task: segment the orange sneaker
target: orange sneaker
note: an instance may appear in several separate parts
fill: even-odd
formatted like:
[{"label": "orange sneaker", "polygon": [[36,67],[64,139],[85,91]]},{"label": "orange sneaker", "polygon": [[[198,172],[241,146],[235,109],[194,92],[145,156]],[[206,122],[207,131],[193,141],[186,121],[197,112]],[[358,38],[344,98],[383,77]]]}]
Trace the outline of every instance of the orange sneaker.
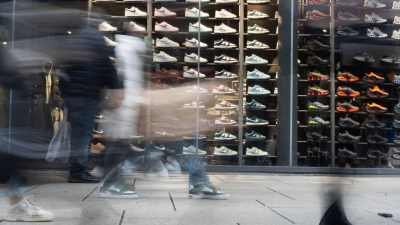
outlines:
[{"label": "orange sneaker", "polygon": [[384,107],[380,105],[375,103],[370,103],[372,104],[367,103],[366,107],[366,111],[369,113],[382,113],[387,111],[387,108]]},{"label": "orange sneaker", "polygon": [[355,91],[349,87],[339,86],[337,89],[337,94],[340,96],[348,96],[355,97],[360,95],[360,92],[356,91]]},{"label": "orange sneaker", "polygon": [[348,82],[346,81],[354,82],[359,80],[359,78],[350,73],[345,71],[346,72],[340,72],[340,71],[337,73],[337,77],[339,81],[344,81]]},{"label": "orange sneaker", "polygon": [[388,97],[388,93],[381,90],[380,90],[378,86],[374,86],[373,88],[368,88],[367,92],[367,96],[371,98],[381,98]]},{"label": "orange sneaker", "polygon": [[384,81],[385,79],[382,77],[372,72],[371,72],[368,74],[366,73],[363,79],[365,82],[372,83],[380,83]]}]

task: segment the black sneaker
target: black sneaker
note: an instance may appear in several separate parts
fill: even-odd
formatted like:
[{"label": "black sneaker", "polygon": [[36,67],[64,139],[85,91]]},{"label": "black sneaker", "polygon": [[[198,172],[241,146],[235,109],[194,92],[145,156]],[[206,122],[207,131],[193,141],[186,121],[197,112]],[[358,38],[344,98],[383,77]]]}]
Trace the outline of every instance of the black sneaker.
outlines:
[{"label": "black sneaker", "polygon": [[323,136],[320,134],[316,132],[312,132],[312,133],[307,132],[306,135],[308,143],[309,142],[325,142],[329,141],[329,138],[327,136]]},{"label": "black sneaker", "polygon": [[357,156],[357,154],[356,153],[349,150],[345,148],[342,149],[338,148],[338,157],[343,158],[356,158]]},{"label": "black sneaker", "polygon": [[378,150],[369,150],[367,153],[367,157],[373,159],[380,159],[387,158],[387,154],[382,152]]},{"label": "black sneaker", "polygon": [[346,131],[344,132],[346,133],[339,133],[337,136],[338,141],[342,143],[354,143],[358,142],[361,137],[362,136],[353,136]]},{"label": "black sneaker", "polygon": [[311,40],[307,42],[307,48],[310,50],[326,50],[330,49],[330,46],[324,44],[317,40]]},{"label": "black sneaker", "polygon": [[236,48],[238,47],[234,44],[223,39],[216,41],[214,41],[214,48]]},{"label": "black sneaker", "polygon": [[365,125],[366,127],[371,128],[381,128],[385,127],[385,124],[374,119],[370,120],[367,119]]},{"label": "black sneaker", "polygon": [[377,134],[373,135],[369,135],[367,138],[367,142],[373,144],[380,144],[385,143],[387,142],[387,138],[385,138]]},{"label": "black sneaker", "polygon": [[339,121],[339,126],[342,127],[358,127],[360,125],[359,122],[357,122],[348,117],[344,117],[346,118],[340,118]]},{"label": "black sneaker", "polygon": [[349,27],[345,27],[339,26],[337,29],[337,34],[344,36],[355,36],[359,35],[359,32],[354,30],[353,29]]},{"label": "black sneaker", "polygon": [[329,61],[321,58],[317,56],[309,56],[307,60],[307,64],[310,65],[314,66],[327,65],[329,64]]}]

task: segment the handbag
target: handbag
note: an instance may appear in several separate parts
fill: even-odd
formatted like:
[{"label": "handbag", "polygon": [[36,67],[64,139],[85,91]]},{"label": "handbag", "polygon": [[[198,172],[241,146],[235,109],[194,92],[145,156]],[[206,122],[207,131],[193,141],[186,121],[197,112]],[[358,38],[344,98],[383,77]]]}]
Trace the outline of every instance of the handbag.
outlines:
[{"label": "handbag", "polygon": [[48,148],[48,151],[46,157],[46,161],[51,162],[52,162],[56,159],[60,159],[62,162],[67,163],[69,160],[69,158],[71,150],[70,138],[71,134],[71,126],[69,121],[68,123],[67,114],[66,108],[64,111],[64,115],[65,115],[63,119],[59,125],[57,130],[52,139]]}]

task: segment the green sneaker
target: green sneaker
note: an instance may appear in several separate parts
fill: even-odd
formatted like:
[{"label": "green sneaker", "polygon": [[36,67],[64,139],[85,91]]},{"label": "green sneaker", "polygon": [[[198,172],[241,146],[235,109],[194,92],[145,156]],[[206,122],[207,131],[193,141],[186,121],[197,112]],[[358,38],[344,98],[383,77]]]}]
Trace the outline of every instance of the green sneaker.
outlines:
[{"label": "green sneaker", "polygon": [[214,186],[208,182],[205,182],[195,186],[191,185],[189,191],[189,198],[198,199],[215,199],[224,200],[229,198],[229,194],[220,190],[219,188]]},{"label": "green sneaker", "polygon": [[122,184],[118,182],[115,182],[107,186],[103,186],[100,188],[100,192],[99,197],[104,198],[124,199],[134,199],[138,198],[138,194],[137,193],[133,191],[128,189],[125,184]]},{"label": "green sneaker", "polygon": [[323,105],[322,103],[318,102],[308,102],[308,110],[313,111],[313,110],[318,111],[324,111],[329,110],[329,106],[327,105]]}]

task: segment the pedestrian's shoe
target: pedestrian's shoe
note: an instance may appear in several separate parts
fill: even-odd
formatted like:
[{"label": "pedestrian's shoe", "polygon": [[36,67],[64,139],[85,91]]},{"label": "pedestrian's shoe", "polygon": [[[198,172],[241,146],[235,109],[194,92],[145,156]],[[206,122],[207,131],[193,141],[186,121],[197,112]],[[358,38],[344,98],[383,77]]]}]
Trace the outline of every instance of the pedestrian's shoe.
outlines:
[{"label": "pedestrian's shoe", "polygon": [[86,172],[82,172],[81,174],[77,175],[70,175],[68,181],[70,183],[96,183],[100,182],[100,178],[97,178],[91,175],[90,173]]},{"label": "pedestrian's shoe", "polygon": [[330,206],[323,216],[319,224],[320,225],[352,225],[347,219],[347,218],[343,209],[339,204],[337,201]]},{"label": "pedestrian's shoe", "polygon": [[6,212],[4,216],[4,220],[7,221],[18,222],[16,221],[23,222],[48,222],[53,220],[54,216],[52,212],[44,210],[36,204],[32,202],[27,198],[26,197],[17,203],[13,205],[8,205]]},{"label": "pedestrian's shoe", "polygon": [[111,184],[106,186],[102,186],[100,189],[100,192],[99,197],[104,198],[124,199],[134,199],[138,198],[138,194],[132,190],[129,190],[133,188],[128,188],[126,184],[123,184],[119,182],[115,182]]},{"label": "pedestrian's shoe", "polygon": [[338,157],[343,158],[355,158],[357,157],[357,153],[351,151],[345,148],[341,149],[342,148],[338,148]]},{"label": "pedestrian's shoe", "polygon": [[380,159],[387,158],[387,154],[382,152],[378,150],[369,150],[367,153],[367,157],[373,159]]},{"label": "pedestrian's shoe", "polygon": [[206,182],[196,185],[190,185],[189,194],[189,198],[196,199],[213,199],[224,200],[229,198],[229,194],[223,191],[222,191],[217,187],[213,185],[208,182]]}]

